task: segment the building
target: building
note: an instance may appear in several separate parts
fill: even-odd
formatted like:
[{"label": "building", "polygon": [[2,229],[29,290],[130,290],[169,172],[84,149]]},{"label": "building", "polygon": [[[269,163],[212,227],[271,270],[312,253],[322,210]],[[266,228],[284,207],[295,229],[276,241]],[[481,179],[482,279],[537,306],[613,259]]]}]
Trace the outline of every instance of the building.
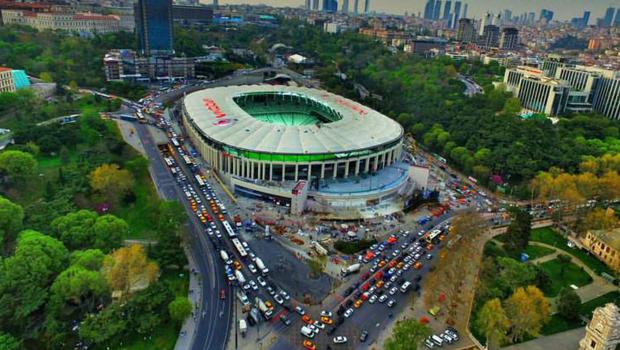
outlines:
[{"label": "building", "polygon": [[516,50],[519,46],[519,33],[518,29],[511,27],[506,27],[502,29],[499,40],[499,45],[500,49],[505,50]]},{"label": "building", "polygon": [[484,32],[484,27],[487,25],[492,24],[492,16],[491,14],[487,12],[481,19],[479,23],[478,33],[476,33],[480,36],[482,36]]},{"label": "building", "polygon": [[182,106],[182,120],[190,138],[199,152],[226,184],[237,194],[289,203],[298,181],[308,181],[308,199],[331,208],[340,206],[346,209],[363,208],[395,197],[409,181],[408,164],[403,168],[403,128],[391,119],[358,103],[325,91],[299,87],[264,85],[247,85],[213,88],[198,91],[185,96]]},{"label": "building", "polygon": [[2,20],[4,24],[16,24],[28,26],[41,30],[62,30],[83,33],[107,33],[120,31],[120,19],[118,16],[89,13],[53,12],[33,12],[21,10],[7,9],[2,9]]},{"label": "building", "polygon": [[582,241],[584,248],[616,272],[620,272],[620,228],[610,230],[600,230],[588,231]]},{"label": "building", "polygon": [[359,12],[359,0],[354,0],[354,7],[353,11],[356,16]]},{"label": "building", "polygon": [[451,15],[451,0],[446,0],[444,8],[443,19],[443,20],[447,21],[450,19]]},{"label": "building", "polygon": [[349,12],[349,0],[342,0],[341,12],[346,14],[347,13]]},{"label": "building", "polygon": [[474,27],[473,21],[468,18],[460,18],[457,31],[457,41],[463,42],[467,43],[476,41],[476,33]]},{"label": "building", "polygon": [[338,2],[335,0],[323,0],[323,7],[322,9],[324,12],[333,13],[337,12],[338,6]]},{"label": "building", "polygon": [[608,303],[603,307],[599,307],[594,310],[592,318],[588,325],[586,327],[586,333],[584,337],[579,343],[579,350],[612,350],[617,349],[620,344],[620,310],[618,306],[613,303]]},{"label": "building", "polygon": [[590,15],[591,14],[590,11],[584,11],[584,13],[582,19],[582,25],[583,27],[587,27],[589,23]]},{"label": "building", "polygon": [[485,48],[494,48],[499,46],[499,33],[500,31],[498,25],[489,24],[484,27],[482,36],[480,38],[480,45]]},{"label": "building", "polygon": [[441,9],[441,0],[435,0],[435,3],[433,9],[433,20],[437,20],[440,19]]},{"label": "building", "polygon": [[549,77],[553,77],[555,76],[558,69],[558,68],[563,67],[568,65],[570,66],[563,58],[557,57],[550,57],[542,61],[541,68],[543,70],[545,75]]},{"label": "building", "polygon": [[468,12],[468,4],[466,3],[465,2],[463,12],[461,17],[463,18],[467,18]]},{"label": "building", "polygon": [[173,52],[173,31],[172,0],[138,0],[135,4],[134,10],[136,22],[136,33],[138,37],[138,46],[140,54],[144,56],[159,55],[171,55]]},{"label": "building", "polygon": [[452,24],[451,28],[454,29],[457,27],[458,21],[460,18],[461,5],[461,1],[455,1],[454,11],[451,25]]},{"label": "building", "polygon": [[193,58],[165,56],[138,56],[134,50],[121,49],[108,52],[103,58],[105,75],[107,81],[123,81],[141,83],[147,83],[153,81],[161,80],[186,79],[195,77],[195,64]]},{"label": "building", "polygon": [[593,109],[611,119],[620,120],[620,77],[609,78],[604,76],[600,80],[594,93],[593,102]]},{"label": "building", "polygon": [[305,3],[305,9],[308,11],[312,9],[312,0],[306,0]]},{"label": "building", "polygon": [[546,9],[542,9],[540,15],[539,19],[540,21],[544,21],[545,23],[549,23],[552,21],[554,14],[554,12],[550,10]]},{"label": "building", "polygon": [[570,90],[570,86],[567,82],[546,77],[541,70],[525,66],[520,66],[516,68],[506,69],[504,77],[504,82],[507,91],[512,92],[520,101],[523,108],[533,112],[551,115],[560,115],[565,113],[566,111]]},{"label": "building", "polygon": [[425,55],[432,51],[445,51],[446,44],[446,40],[444,39],[432,37],[419,37],[405,44],[403,50],[408,53]]},{"label": "building", "polygon": [[405,32],[396,31],[384,29],[362,28],[358,30],[360,34],[374,39],[382,41],[385,45],[391,45],[394,40],[404,40],[408,38],[408,34]]},{"label": "building", "polygon": [[599,25],[603,27],[611,27],[613,23],[615,8],[612,7],[608,7],[606,11],[604,17],[600,20]]},{"label": "building", "polygon": [[312,0],[312,10],[317,11],[319,10],[319,0]]},{"label": "building", "polygon": [[12,69],[4,67],[0,67],[0,92],[4,93],[5,92],[14,92],[16,91],[16,87],[14,82],[12,73]]},{"label": "building", "polygon": [[603,74],[603,70],[600,70],[589,67],[582,67],[564,66],[558,68],[556,72],[555,79],[565,81],[570,85],[571,89],[567,106],[567,110],[571,112],[579,112],[584,113],[592,111],[592,105],[594,93]]},{"label": "building", "polygon": [[365,0],[364,9],[364,14],[368,14],[370,11],[370,0]]},{"label": "building", "polygon": [[618,8],[616,12],[616,14],[614,22],[614,27],[620,27],[620,8]]},{"label": "building", "polygon": [[423,18],[427,20],[431,20],[433,19],[433,15],[435,0],[427,0],[424,10],[424,14]]},{"label": "building", "polygon": [[172,15],[173,21],[185,24],[195,24],[208,23],[212,21],[213,17],[213,7],[209,6],[183,5],[172,5]]}]

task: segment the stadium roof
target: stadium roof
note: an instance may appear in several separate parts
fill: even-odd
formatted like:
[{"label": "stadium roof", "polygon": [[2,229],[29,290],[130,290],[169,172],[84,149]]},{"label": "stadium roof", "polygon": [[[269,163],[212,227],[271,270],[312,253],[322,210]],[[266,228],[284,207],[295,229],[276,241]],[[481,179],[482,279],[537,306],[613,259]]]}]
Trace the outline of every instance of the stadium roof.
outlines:
[{"label": "stadium roof", "polygon": [[[235,148],[267,153],[286,154],[311,154],[340,153],[366,149],[398,140],[403,136],[403,129],[398,123],[383,115],[356,102],[325,91],[301,87],[262,85],[248,85],[213,88],[202,90],[189,94],[183,102],[189,117],[208,138]],[[232,98],[255,93],[276,93],[288,96],[301,96],[327,106],[340,115],[341,119],[331,122],[301,125],[284,125],[257,119],[239,106]]]}]

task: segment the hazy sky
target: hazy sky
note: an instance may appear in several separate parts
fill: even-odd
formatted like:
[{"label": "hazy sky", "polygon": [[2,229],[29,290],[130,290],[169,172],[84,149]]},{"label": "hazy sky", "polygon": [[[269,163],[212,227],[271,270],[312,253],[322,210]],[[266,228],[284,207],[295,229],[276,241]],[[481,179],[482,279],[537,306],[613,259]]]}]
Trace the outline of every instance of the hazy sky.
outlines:
[{"label": "hazy sky", "polygon": [[[602,17],[607,7],[611,6],[616,8],[620,8],[620,0],[460,0],[464,3],[469,3],[468,17],[480,17],[484,12],[489,11],[496,13],[500,10],[507,9],[512,10],[513,15],[532,11],[536,12],[538,17],[541,8],[546,8],[555,12],[555,18],[563,20],[582,15],[584,10],[591,10],[590,24],[593,24],[598,17]],[[371,0],[371,10],[381,12],[394,13],[403,14],[406,10],[410,13],[415,13],[422,12],[425,4],[427,0]],[[238,4],[242,3],[251,4],[266,4],[274,6],[287,6],[296,7],[304,5],[306,0],[219,0],[220,4]],[[350,8],[356,0],[349,0]],[[209,0],[201,0],[201,2],[209,3]],[[359,0],[360,6],[365,0]],[[341,5],[343,0],[338,0]],[[442,0],[442,5],[446,1]]]}]

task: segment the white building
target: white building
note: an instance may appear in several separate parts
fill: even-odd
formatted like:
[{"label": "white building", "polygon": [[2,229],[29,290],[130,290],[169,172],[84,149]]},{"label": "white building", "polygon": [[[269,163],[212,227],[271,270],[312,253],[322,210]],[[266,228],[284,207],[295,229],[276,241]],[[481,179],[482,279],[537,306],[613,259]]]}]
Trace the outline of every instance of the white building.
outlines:
[{"label": "white building", "polygon": [[63,30],[77,32],[101,33],[118,32],[120,29],[120,20],[118,16],[105,15],[89,13],[44,12],[38,13],[21,10],[14,10],[2,9],[2,19],[4,24],[17,24],[29,26],[41,30]]}]

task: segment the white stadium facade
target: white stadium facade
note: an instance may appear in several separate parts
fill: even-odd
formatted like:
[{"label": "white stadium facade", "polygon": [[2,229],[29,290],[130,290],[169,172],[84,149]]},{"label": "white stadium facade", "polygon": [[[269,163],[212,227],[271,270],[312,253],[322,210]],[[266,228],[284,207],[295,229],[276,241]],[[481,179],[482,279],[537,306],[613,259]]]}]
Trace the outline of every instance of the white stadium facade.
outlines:
[{"label": "white stadium facade", "polygon": [[324,208],[365,208],[402,195],[403,188],[411,182],[406,165],[403,161],[403,129],[397,122],[356,102],[325,91],[301,87],[266,85],[246,85],[214,88],[193,92],[185,97],[182,106],[183,125],[192,142],[202,156],[232,190],[239,194],[294,204],[300,186],[304,188],[302,201],[309,199]]}]

